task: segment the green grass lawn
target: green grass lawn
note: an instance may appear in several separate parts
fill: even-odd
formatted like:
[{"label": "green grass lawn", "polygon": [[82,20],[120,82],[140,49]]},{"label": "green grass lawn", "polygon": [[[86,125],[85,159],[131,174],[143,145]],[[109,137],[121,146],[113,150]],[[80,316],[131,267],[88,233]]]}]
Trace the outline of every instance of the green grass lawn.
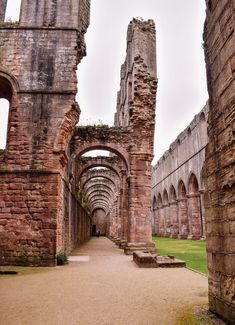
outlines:
[{"label": "green grass lawn", "polygon": [[184,240],[168,238],[156,237],[154,235],[153,240],[156,243],[157,251],[160,255],[173,255],[177,258],[181,259],[185,261],[187,266],[188,267],[195,270],[207,275],[208,273],[207,269],[206,248],[206,244],[204,241],[190,240]]}]

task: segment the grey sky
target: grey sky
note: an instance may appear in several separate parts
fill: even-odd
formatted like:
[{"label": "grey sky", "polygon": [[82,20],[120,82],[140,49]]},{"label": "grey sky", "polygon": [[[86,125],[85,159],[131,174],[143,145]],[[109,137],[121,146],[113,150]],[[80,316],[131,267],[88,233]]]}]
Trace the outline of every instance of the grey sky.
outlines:
[{"label": "grey sky", "polygon": [[[155,154],[154,162],[168,149],[169,145],[203,107],[207,99],[205,68],[202,44],[202,35],[205,16],[205,0],[91,0],[91,23],[86,35],[87,55],[78,67],[78,91],[77,100],[82,110],[80,124],[97,123],[113,124],[113,117],[116,107],[116,94],[119,89],[120,75],[120,67],[125,58],[127,25],[133,17],[142,17],[146,19],[155,19],[157,35],[157,66],[159,83],[157,94],[156,121]],[[17,0],[11,0],[15,6]]]}]

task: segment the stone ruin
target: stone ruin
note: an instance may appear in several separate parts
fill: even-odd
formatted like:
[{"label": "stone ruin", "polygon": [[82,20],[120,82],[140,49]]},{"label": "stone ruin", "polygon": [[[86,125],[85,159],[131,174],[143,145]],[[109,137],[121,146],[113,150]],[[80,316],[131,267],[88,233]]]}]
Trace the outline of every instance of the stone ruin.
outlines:
[{"label": "stone ruin", "polygon": [[[0,96],[10,102],[6,150],[1,152],[0,163],[0,265],[18,265],[55,266],[56,256],[61,251],[69,253],[76,246],[86,240],[98,229],[118,243],[128,255],[137,250],[154,252],[155,248],[151,240],[151,163],[153,156],[153,147],[155,120],[155,104],[157,83],[156,68],[155,27],[153,21],[142,21],[134,18],[127,30],[127,58],[121,69],[121,88],[118,96],[114,127],[100,126],[77,127],[81,110],[75,100],[77,89],[76,68],[86,52],[84,37],[89,24],[90,0],[40,0],[36,1],[22,0],[19,23],[4,23],[5,0],[0,0]],[[209,112],[208,125],[209,141],[206,148],[203,175],[205,186],[205,222],[208,257],[209,281],[209,304],[211,310],[231,322],[235,320],[235,291],[234,162],[234,19],[234,0],[207,0],[207,16],[204,34],[209,96]],[[105,149],[111,152],[109,157],[84,158],[83,154],[94,149]]]}]

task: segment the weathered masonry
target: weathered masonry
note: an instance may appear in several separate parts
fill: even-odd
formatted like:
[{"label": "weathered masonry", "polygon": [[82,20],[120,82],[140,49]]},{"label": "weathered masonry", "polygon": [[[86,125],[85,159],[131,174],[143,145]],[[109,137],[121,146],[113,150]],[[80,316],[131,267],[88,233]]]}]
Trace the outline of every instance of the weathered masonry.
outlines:
[{"label": "weathered masonry", "polygon": [[[0,97],[8,100],[10,104],[6,150],[0,156],[0,264],[41,265],[55,265],[57,252],[63,251],[70,252],[76,245],[89,238],[92,232],[97,230],[111,237],[124,248],[127,254],[135,250],[155,250],[151,238],[151,163],[153,156],[153,146],[155,119],[155,104],[157,83],[156,70],[155,27],[153,22],[134,19],[128,27],[126,60],[121,69],[121,88],[118,94],[115,124],[112,128],[101,126],[78,127],[80,110],[75,98],[77,89],[76,68],[85,53],[84,35],[89,24],[90,0],[84,0],[22,0],[19,23],[4,23],[4,16],[6,0],[0,0]],[[165,225],[156,224],[165,235],[197,238],[202,235],[202,228],[195,217],[198,212],[200,190],[204,188],[205,222],[208,257],[209,281],[209,302],[211,310],[231,322],[235,322],[235,251],[234,166],[235,86],[234,82],[235,64],[234,54],[235,40],[234,26],[235,16],[235,0],[206,0],[207,14],[204,35],[209,95],[208,136],[202,180],[199,169],[189,168],[191,173],[188,178],[182,174],[182,182],[174,181],[174,175],[159,188],[160,196],[155,192],[155,205],[159,196],[159,221],[164,219]],[[107,158],[86,159],[83,154],[94,149],[106,149],[112,153]],[[182,150],[177,142],[173,151]],[[174,219],[170,219],[170,208],[175,214]],[[185,198],[190,211],[187,218]],[[170,151],[165,160],[172,162]]]},{"label": "weathered masonry", "polygon": [[206,105],[194,118],[190,124],[184,131],[180,133],[176,140],[171,144],[169,149],[164,154],[153,168],[152,179],[152,216],[153,234],[160,236],[187,239],[200,239],[205,237],[204,202],[204,186],[202,176],[202,169],[205,158],[205,148],[208,142],[207,131],[207,124],[208,106]]},{"label": "weathered masonry", "polygon": [[[10,103],[7,142],[6,150],[1,157],[0,170],[0,264],[9,264],[55,265],[55,259],[57,252],[71,249],[77,242],[77,235],[78,229],[71,229],[72,225],[78,226],[77,218],[82,219],[89,225],[89,217],[85,213],[71,191],[68,176],[69,143],[79,118],[79,107],[75,100],[77,89],[76,69],[77,65],[85,54],[84,34],[89,24],[89,1],[85,0],[51,1],[36,1],[22,0],[20,19],[18,23],[0,23],[0,98],[6,98]],[[2,21],[5,1],[0,9]],[[91,236],[83,230],[83,238]]]},{"label": "weathered masonry", "polygon": [[[90,0],[51,1],[36,1],[22,0],[19,23],[4,23],[4,1],[1,11],[2,21],[0,25],[1,40],[0,57],[0,97],[8,100],[10,104],[8,129],[6,150],[1,154],[0,174],[0,263],[4,265],[10,264],[39,265],[55,265],[57,253],[61,251],[69,252],[78,244],[89,238],[96,230],[119,241],[127,254],[139,249],[156,250],[151,240],[151,163],[153,156],[153,144],[155,120],[155,103],[157,83],[156,71],[155,26],[153,21],[132,20],[128,28],[127,58],[121,69],[121,89],[119,93],[114,127],[98,126],[77,127],[80,111],[75,99],[77,89],[76,68],[85,53],[84,35],[89,23]],[[85,158],[83,154],[94,149],[105,149],[111,152],[111,157]]]},{"label": "weathered masonry", "polygon": [[235,32],[235,2],[228,0],[209,0],[207,3],[207,17],[205,25],[204,36],[208,86],[209,96],[209,108],[208,129],[209,143],[206,149],[206,160],[204,168],[205,192],[205,212],[209,278],[209,303],[210,309],[232,323],[235,321],[235,178],[234,174],[235,152],[234,146],[235,140]]},{"label": "weathered masonry", "polygon": [[[73,163],[73,172],[79,192],[84,194],[84,187],[81,176],[86,176],[90,169],[99,168],[104,168],[104,170],[95,169],[98,179],[92,180],[93,186],[100,182],[100,171],[102,175],[112,172],[116,175],[113,178],[116,187],[112,193],[101,188],[89,196],[89,202],[91,211],[94,216],[93,231],[97,230],[109,236],[124,248],[126,254],[131,254],[136,250],[144,250],[155,251],[155,247],[151,240],[151,163],[153,156],[153,147],[155,120],[155,103],[157,83],[156,70],[155,26],[152,20],[145,21],[135,19],[128,25],[127,40],[127,51],[125,63],[121,66],[121,82],[117,102],[117,108],[114,127],[98,126],[77,127],[71,142],[70,150]],[[110,157],[99,157],[95,159],[89,158],[84,159],[81,155],[93,149],[109,150]],[[101,210],[106,214],[106,222],[104,222],[104,215]]]}]

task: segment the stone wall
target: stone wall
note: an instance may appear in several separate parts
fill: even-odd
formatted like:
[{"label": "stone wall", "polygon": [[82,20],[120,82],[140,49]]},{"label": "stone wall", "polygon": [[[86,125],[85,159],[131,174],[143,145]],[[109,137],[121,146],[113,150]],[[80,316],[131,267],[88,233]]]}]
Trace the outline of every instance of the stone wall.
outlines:
[{"label": "stone wall", "polygon": [[77,88],[76,70],[77,65],[85,54],[84,34],[89,23],[89,0],[70,1],[70,6],[62,1],[43,0],[35,1],[22,0],[20,19],[19,23],[1,23],[0,28],[0,97],[8,99],[10,103],[8,128],[6,149],[0,163],[0,182],[1,186],[0,195],[0,247],[2,264],[19,264],[20,260],[26,263],[34,265],[54,265],[56,253],[62,250],[68,251],[72,245],[69,241],[71,230],[70,196],[71,186],[65,187],[69,179],[68,172],[68,144],[71,138],[79,118],[79,108],[75,100]]},{"label": "stone wall", "polygon": [[153,234],[168,237],[195,239],[203,238],[205,234],[204,225],[204,204],[203,195],[204,185],[202,179],[202,168],[205,158],[205,148],[208,142],[207,135],[207,122],[208,106],[206,105],[194,118],[190,124],[184,131],[180,133],[176,140],[171,144],[169,149],[164,154],[153,168],[152,179],[152,202],[153,224]]},{"label": "stone wall", "polygon": [[0,0],[0,22],[3,22],[5,18],[5,13],[7,0]]},{"label": "stone wall", "polygon": [[205,49],[209,98],[209,108],[208,129],[209,143],[206,149],[206,159],[204,168],[205,194],[205,205],[206,211],[205,215],[208,259],[209,281],[209,304],[210,310],[218,314],[232,324],[235,320],[235,214],[234,204],[235,200],[234,152],[235,118],[235,30],[235,5],[234,1],[226,0],[207,0],[207,17],[205,25],[204,34]]}]

